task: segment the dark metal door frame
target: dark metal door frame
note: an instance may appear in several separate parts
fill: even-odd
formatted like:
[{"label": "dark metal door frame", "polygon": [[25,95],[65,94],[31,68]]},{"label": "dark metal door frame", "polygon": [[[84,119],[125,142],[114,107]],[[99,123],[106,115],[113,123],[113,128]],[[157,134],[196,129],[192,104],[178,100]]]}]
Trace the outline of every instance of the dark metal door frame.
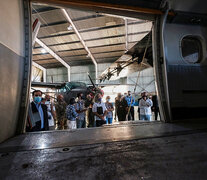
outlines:
[{"label": "dark metal door frame", "polygon": [[19,111],[19,115],[17,127],[16,132],[16,134],[21,134],[25,132],[25,129],[28,111],[29,98],[31,83],[31,76],[32,56],[32,45],[31,26],[31,14],[30,1],[28,0],[23,0],[22,3],[23,3],[24,13],[24,31],[25,29],[24,36],[24,42],[25,40],[24,47],[25,54],[24,61],[24,66],[23,79],[23,83],[21,97],[21,101]]}]

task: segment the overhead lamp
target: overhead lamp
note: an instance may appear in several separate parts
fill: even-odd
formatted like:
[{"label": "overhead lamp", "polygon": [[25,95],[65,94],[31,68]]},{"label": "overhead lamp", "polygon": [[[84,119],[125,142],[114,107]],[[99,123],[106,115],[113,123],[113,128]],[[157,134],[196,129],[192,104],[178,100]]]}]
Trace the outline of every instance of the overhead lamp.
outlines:
[{"label": "overhead lamp", "polygon": [[67,27],[68,31],[69,31],[73,30],[73,28],[71,24]]},{"label": "overhead lamp", "polygon": [[41,48],[41,53],[44,54],[47,52],[44,48],[42,50]]}]

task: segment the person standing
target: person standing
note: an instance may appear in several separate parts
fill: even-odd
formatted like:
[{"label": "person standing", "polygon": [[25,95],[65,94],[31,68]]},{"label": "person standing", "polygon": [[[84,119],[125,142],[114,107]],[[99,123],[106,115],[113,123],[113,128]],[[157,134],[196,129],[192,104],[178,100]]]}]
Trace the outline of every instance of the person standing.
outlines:
[{"label": "person standing", "polygon": [[106,119],[105,119],[107,112],[108,112],[106,108],[105,103],[102,102],[102,97],[100,93],[98,93],[95,97],[95,104],[94,102],[92,110],[95,116],[96,126],[97,127],[99,127],[103,125],[104,124],[106,124]]},{"label": "person standing", "polygon": [[110,96],[108,96],[106,97],[106,101],[105,105],[107,109],[108,112],[106,116],[106,124],[112,124],[113,118],[113,112],[114,110],[113,105],[114,104],[110,103]]},{"label": "person standing", "polygon": [[78,117],[78,114],[75,109],[75,105],[76,101],[75,103],[75,98],[71,98],[70,100],[70,104],[67,106],[66,110],[66,114],[68,121],[68,128],[71,129],[75,129],[77,128],[77,124],[76,121]]},{"label": "person standing", "polygon": [[85,108],[84,103],[85,105],[83,98],[83,93],[78,93],[77,96],[78,100],[75,106],[76,112],[78,113],[77,124],[77,128],[85,128],[86,126],[85,115],[85,111],[86,113],[87,108]]},{"label": "person standing", "polygon": [[52,103],[49,95],[47,93],[45,96],[45,104],[47,107],[48,116],[49,128],[50,130],[54,130],[55,128],[55,122],[56,116],[55,107],[53,103]]},{"label": "person standing", "polygon": [[128,119],[129,120],[134,120],[134,111],[135,99],[133,96],[132,98],[131,91],[128,91],[128,94],[125,98],[127,102],[129,108]]},{"label": "person standing", "polygon": [[59,129],[65,129],[67,120],[66,115],[66,109],[67,105],[62,94],[59,94],[57,97],[57,102],[55,103],[56,115],[59,126]]},{"label": "person standing", "polygon": [[143,92],[142,91],[141,96],[138,100],[138,116],[139,120],[141,120],[140,113],[140,108],[139,103],[143,96]]},{"label": "person standing", "polygon": [[157,95],[153,95],[155,96],[152,96],[152,103],[153,101],[152,111],[154,112],[155,116],[155,120],[157,120],[159,112],[159,108]]},{"label": "person standing", "polygon": [[42,96],[42,92],[40,90],[36,90],[32,92],[33,101],[30,104],[28,116],[26,128],[27,133],[28,132],[41,131],[45,131],[49,130],[48,120],[47,107],[46,105],[42,104],[41,105]]},{"label": "person standing", "polygon": [[115,102],[117,111],[118,121],[126,121],[126,117],[128,109],[127,101],[126,101],[124,96],[120,95],[122,94],[120,93],[119,92],[117,98]]},{"label": "person standing", "polygon": [[140,113],[140,120],[145,120],[150,121],[151,119],[151,110],[152,104],[153,106],[152,100],[147,97],[147,93],[145,92],[144,91],[142,99],[139,101]]},{"label": "person standing", "polygon": [[93,111],[92,113],[93,102],[92,98],[90,94],[88,94],[86,98],[85,105],[86,108],[88,108],[87,112],[86,110],[86,115],[87,119],[88,127],[95,127],[95,123],[94,116]]},{"label": "person standing", "polygon": [[117,112],[120,99],[121,95],[120,97],[121,93],[119,93],[118,93],[116,98],[115,96],[115,119],[117,122],[116,118],[118,118],[118,113]]}]

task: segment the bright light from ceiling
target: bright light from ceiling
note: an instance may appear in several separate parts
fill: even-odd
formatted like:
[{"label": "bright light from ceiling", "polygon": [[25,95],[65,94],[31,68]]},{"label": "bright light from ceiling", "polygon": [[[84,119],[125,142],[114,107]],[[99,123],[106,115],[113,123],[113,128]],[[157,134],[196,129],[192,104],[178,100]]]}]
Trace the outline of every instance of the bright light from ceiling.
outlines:
[{"label": "bright light from ceiling", "polygon": [[71,31],[73,29],[72,25],[70,25],[67,27],[68,31]]},{"label": "bright light from ceiling", "polygon": [[47,52],[45,49],[41,49],[41,53],[44,54]]}]

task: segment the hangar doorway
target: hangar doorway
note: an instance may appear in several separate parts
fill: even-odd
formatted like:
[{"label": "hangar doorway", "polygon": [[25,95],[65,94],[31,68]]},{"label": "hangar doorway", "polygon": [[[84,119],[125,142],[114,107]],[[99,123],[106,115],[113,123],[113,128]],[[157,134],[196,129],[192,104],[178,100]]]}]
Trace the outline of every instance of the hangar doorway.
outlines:
[{"label": "hangar doorway", "polygon": [[[103,98],[105,102],[106,96],[110,96],[112,104],[115,106],[115,100],[119,92],[123,95],[129,91],[132,93],[134,100],[133,104],[128,103],[129,109],[134,109],[134,118],[130,117],[132,113],[128,112],[129,119],[141,120],[138,111],[138,102],[141,98],[141,93],[148,92],[150,98],[156,95],[155,80],[153,67],[151,31],[152,31],[152,21],[129,17],[91,11],[86,11],[69,8],[63,9],[58,6],[52,6],[32,3],[32,13],[33,35],[37,39],[33,41],[33,53],[32,90],[41,88],[45,86],[42,90],[45,94],[51,95],[51,101],[55,100],[58,94],[62,93],[68,104],[71,97],[76,98],[78,92],[68,91],[66,86],[68,81],[75,83],[85,83],[88,88],[94,84],[105,92]],[[119,124],[117,114],[114,107],[113,120],[115,124]],[[151,121],[155,120],[154,111],[151,117]],[[58,85],[63,86],[55,89]],[[54,85],[53,89],[49,88]],[[158,120],[161,120],[159,115]]]},{"label": "hangar doorway", "polygon": [[[86,131],[69,131],[64,131],[42,132],[26,134],[21,135],[17,137],[11,139],[4,144],[1,145],[1,152],[11,152],[33,150],[37,150],[49,148],[59,148],[57,152],[62,152],[69,151],[71,146],[79,145],[84,144],[90,144],[118,141],[137,139],[150,138],[159,137],[163,137],[180,134],[191,133],[193,129],[189,128],[185,126],[181,126],[174,124],[160,123],[156,123],[156,126],[152,125],[144,126],[140,128],[136,126],[132,126],[128,125],[117,128],[90,128]],[[14,118],[11,122],[7,121],[1,122],[2,126],[1,137],[1,141],[5,140],[13,136],[16,129],[17,129],[16,125],[17,123],[15,115],[11,113],[7,113],[7,116],[6,120],[10,118],[12,114]],[[12,101],[16,103],[20,99],[21,100],[27,99],[24,96],[20,98],[19,93],[18,95],[19,99]],[[205,128],[205,126],[202,127],[202,123],[194,128],[194,130]],[[7,97],[11,107],[14,107],[10,100],[11,99],[8,95]],[[12,127],[10,129],[10,131],[4,127],[11,127],[7,124],[12,123]],[[25,33],[29,34],[27,28],[28,23],[26,23]],[[24,118],[20,118],[21,121],[20,124],[24,124]],[[11,83],[9,82],[6,84],[8,85],[7,90],[13,88],[8,88]],[[22,101],[20,106],[26,107],[24,105],[24,101]],[[22,133],[22,128],[18,129],[18,133]],[[9,66],[5,63],[4,67],[9,71],[7,67]],[[25,112],[20,108],[15,109],[20,109],[20,113]],[[12,74],[16,75],[21,73],[16,73],[16,71]],[[27,43],[29,44],[27,38],[25,38]],[[23,68],[16,68],[17,69],[23,70]],[[68,75],[66,72],[65,74],[68,79]],[[20,92],[21,88],[16,89]],[[27,87],[25,83],[23,87]],[[157,39],[161,38],[158,35]],[[12,97],[14,100],[15,94]],[[87,132],[92,131],[92,134]],[[26,68],[27,70],[26,66],[20,66]],[[123,82],[126,80],[122,78]],[[14,83],[12,86],[16,87]],[[60,150],[61,147],[65,147],[64,148]],[[25,77],[24,81],[27,82]],[[9,63],[11,67],[12,63]],[[39,69],[37,73],[39,75]],[[25,73],[27,71],[21,71]],[[192,93],[189,90],[188,93]],[[8,105],[5,102],[4,105]],[[9,59],[8,57],[8,62],[10,62]],[[8,154],[2,155],[7,156]],[[15,63],[13,67],[16,65]],[[54,79],[54,77],[50,79]],[[15,88],[12,89],[15,90]]]}]

